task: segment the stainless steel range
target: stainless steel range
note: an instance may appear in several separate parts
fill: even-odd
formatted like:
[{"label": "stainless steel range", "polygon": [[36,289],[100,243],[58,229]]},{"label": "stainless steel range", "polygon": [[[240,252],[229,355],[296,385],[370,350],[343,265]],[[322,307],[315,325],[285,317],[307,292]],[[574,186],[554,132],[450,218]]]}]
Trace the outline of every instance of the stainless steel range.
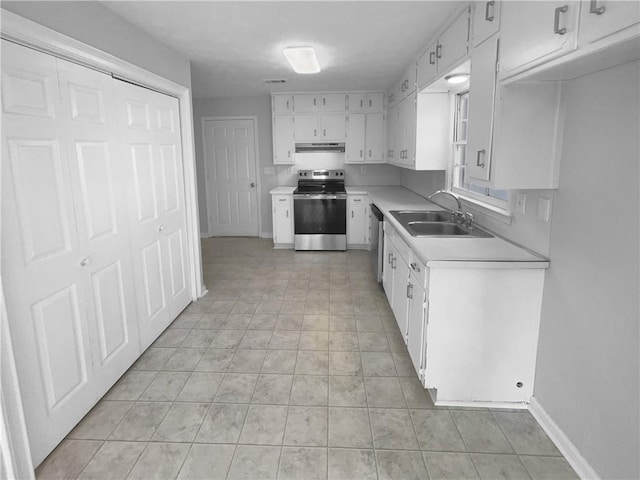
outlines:
[{"label": "stainless steel range", "polygon": [[294,192],[294,244],[295,250],[346,250],[347,197],[344,182],[344,170],[300,170],[299,174],[298,187]]}]

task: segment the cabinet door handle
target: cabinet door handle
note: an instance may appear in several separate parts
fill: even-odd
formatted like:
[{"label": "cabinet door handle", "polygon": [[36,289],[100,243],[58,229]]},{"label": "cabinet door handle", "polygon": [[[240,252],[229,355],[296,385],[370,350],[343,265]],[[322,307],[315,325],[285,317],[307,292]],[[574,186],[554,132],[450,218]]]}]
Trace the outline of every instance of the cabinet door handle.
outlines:
[{"label": "cabinet door handle", "polygon": [[327,98],[323,97],[323,105],[326,105],[326,99]]},{"label": "cabinet door handle", "polygon": [[420,268],[417,265],[417,263],[411,263],[410,265],[413,270],[417,272],[420,272]]},{"label": "cabinet door handle", "polygon": [[391,263],[392,269],[396,269],[396,260],[397,260],[395,256],[394,256],[392,260],[392,265]]},{"label": "cabinet door handle", "polygon": [[285,202],[288,200],[285,198],[280,198],[279,201],[281,202]]},{"label": "cabinet door handle", "polygon": [[317,100],[315,97],[313,100],[313,105],[316,106],[317,106]]},{"label": "cabinet door handle", "polygon": [[591,0],[590,2],[590,6],[589,13],[591,14],[600,15],[604,13],[605,11],[605,6],[597,7],[597,0]]},{"label": "cabinet door handle", "polygon": [[290,217],[289,216],[289,212],[287,209],[285,213],[286,213],[286,218]]},{"label": "cabinet door handle", "polygon": [[91,259],[90,257],[86,257],[82,259],[79,264],[80,264],[81,267],[84,267],[90,264],[91,263]]},{"label": "cabinet door handle", "polygon": [[388,256],[388,263],[391,264],[392,262],[392,258],[393,254],[391,253],[389,253]]},{"label": "cabinet door handle", "polygon": [[314,137],[317,136],[317,129],[314,129]]},{"label": "cabinet door handle", "polygon": [[326,137],[326,129],[323,129],[323,136]]},{"label": "cabinet door handle", "polygon": [[372,108],[372,101],[370,98],[369,103],[369,108]]},{"label": "cabinet door handle", "polygon": [[370,159],[372,155],[372,151],[370,148],[368,153],[369,157]]},{"label": "cabinet door handle", "polygon": [[560,14],[562,13],[566,13],[568,10],[568,5],[565,5],[561,7],[557,7],[555,10],[554,19],[554,33],[558,34],[559,35],[565,35],[567,31],[567,29],[563,27],[564,28],[560,28],[559,24],[560,22]]},{"label": "cabinet door handle", "polygon": [[352,209],[351,214],[351,218],[354,218],[354,212]]},{"label": "cabinet door handle", "polygon": [[288,111],[289,107],[289,101],[286,101],[286,108]]},{"label": "cabinet door handle", "polygon": [[164,229],[165,228],[164,225],[160,225],[161,226],[158,226],[157,230],[159,231],[157,232],[162,232]]},{"label": "cabinet door handle", "polygon": [[363,150],[360,150],[360,156],[362,159],[363,155]]},{"label": "cabinet door handle", "polygon": [[438,43],[436,47],[436,58],[440,59],[441,57],[442,59],[442,44],[440,44]]},{"label": "cabinet door handle", "polygon": [[485,20],[491,22],[493,22],[494,18],[494,14],[489,15],[489,12],[491,9],[493,14],[493,8],[495,4],[495,1],[488,1],[490,2],[486,2],[485,13]]},{"label": "cabinet door handle", "polygon": [[435,65],[435,51],[429,53],[429,64],[431,65]]},{"label": "cabinet door handle", "polygon": [[288,158],[291,158],[291,152],[292,151],[288,150]]},{"label": "cabinet door handle", "polygon": [[[477,153],[476,166],[484,168],[485,167],[484,156],[486,152],[483,148],[482,150],[478,150]],[[481,155],[483,158],[482,163],[480,160]]]},{"label": "cabinet door handle", "polygon": [[407,294],[406,292],[407,298],[412,299],[413,297],[412,290],[413,292],[413,286],[410,282],[407,286]]}]

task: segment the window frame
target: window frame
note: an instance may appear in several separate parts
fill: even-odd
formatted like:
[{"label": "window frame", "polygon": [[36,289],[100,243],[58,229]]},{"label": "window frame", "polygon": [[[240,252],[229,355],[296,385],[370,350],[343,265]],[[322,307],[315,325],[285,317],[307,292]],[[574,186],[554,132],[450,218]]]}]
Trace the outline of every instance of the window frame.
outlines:
[{"label": "window frame", "polygon": [[[451,157],[448,172],[447,186],[449,190],[457,195],[463,200],[467,201],[480,208],[485,209],[493,213],[506,217],[512,217],[512,203],[513,195],[511,190],[506,190],[507,198],[503,199],[491,196],[489,192],[494,189],[480,184],[471,184],[477,187],[487,189],[487,194],[481,194],[469,189],[457,185],[458,180],[460,173],[460,168],[464,169],[466,165],[466,134],[464,141],[458,138],[460,127],[459,115],[460,113],[460,100],[462,96],[466,95],[467,99],[467,117],[464,121],[468,121],[468,111],[469,105],[468,100],[469,88],[469,84],[464,84],[459,87],[450,90],[451,102]],[[465,151],[465,165],[458,162],[459,155],[458,150],[461,145],[464,145]]]}]

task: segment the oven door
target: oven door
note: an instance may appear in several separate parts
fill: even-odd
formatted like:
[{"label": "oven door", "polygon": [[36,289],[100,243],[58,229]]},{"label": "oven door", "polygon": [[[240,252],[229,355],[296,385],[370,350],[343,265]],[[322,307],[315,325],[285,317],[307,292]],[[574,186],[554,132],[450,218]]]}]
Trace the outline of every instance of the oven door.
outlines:
[{"label": "oven door", "polygon": [[295,246],[296,250],[346,250],[346,215],[347,203],[346,194],[294,194],[294,218]]}]

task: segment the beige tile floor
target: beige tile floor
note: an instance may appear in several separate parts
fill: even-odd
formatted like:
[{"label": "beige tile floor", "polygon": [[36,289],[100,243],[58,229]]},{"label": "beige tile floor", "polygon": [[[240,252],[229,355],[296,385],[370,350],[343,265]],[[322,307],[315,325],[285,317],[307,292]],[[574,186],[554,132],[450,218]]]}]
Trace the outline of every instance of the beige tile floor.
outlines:
[{"label": "beige tile floor", "polygon": [[418,381],[382,290],[372,279],[367,252],[308,252],[274,251],[269,240],[241,238],[205,239],[202,244],[208,296],[193,304],[167,329],[37,470],[37,478],[226,479],[575,479],[574,472],[528,411],[435,408]]}]

